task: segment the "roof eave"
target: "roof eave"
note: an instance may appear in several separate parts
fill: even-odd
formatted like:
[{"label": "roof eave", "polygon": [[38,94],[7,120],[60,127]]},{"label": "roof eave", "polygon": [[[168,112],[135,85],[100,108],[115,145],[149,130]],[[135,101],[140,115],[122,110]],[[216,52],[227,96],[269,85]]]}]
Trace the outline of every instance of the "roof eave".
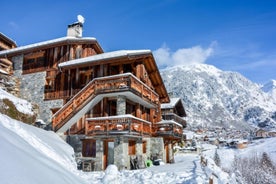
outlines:
[{"label": "roof eave", "polygon": [[0,57],[11,57],[11,56],[23,54],[30,51],[34,50],[40,50],[44,48],[55,46],[64,43],[70,44],[71,43],[81,43],[86,42],[91,43],[95,43],[99,51],[103,52],[102,48],[101,48],[96,39],[97,38],[91,37],[80,38],[72,37],[63,37],[61,38],[55,39],[47,41],[37,43],[19,47],[13,49],[5,50],[0,52]]}]

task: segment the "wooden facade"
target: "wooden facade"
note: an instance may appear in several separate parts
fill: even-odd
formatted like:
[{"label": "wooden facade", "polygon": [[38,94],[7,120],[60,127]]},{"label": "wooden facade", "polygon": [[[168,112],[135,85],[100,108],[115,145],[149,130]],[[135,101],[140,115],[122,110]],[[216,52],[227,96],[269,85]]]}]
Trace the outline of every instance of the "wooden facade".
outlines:
[{"label": "wooden facade", "polygon": [[[2,33],[0,31],[0,52],[6,50],[12,49],[17,47],[15,42]],[[6,58],[0,58],[0,73],[5,74],[11,74],[12,70],[12,61]]]},{"label": "wooden facade", "polygon": [[39,43],[8,50],[5,52],[0,52],[0,58],[11,60],[15,56],[23,55],[22,68],[22,75],[41,73],[45,72],[44,97],[43,101],[47,101],[62,100],[63,104],[61,108],[52,108],[52,129],[57,132],[67,135],[82,135],[86,137],[82,142],[82,155],[89,157],[96,157],[96,140],[104,140],[104,145],[103,162],[104,168],[109,163],[107,156],[108,154],[109,144],[119,144],[122,137],[128,140],[128,155],[136,155],[135,145],[139,142],[142,150],[140,154],[145,154],[147,151],[147,143],[143,138],[159,137],[163,137],[166,143],[167,150],[172,142],[181,140],[186,123],[183,117],[186,116],[183,104],[179,101],[171,108],[161,108],[164,103],[169,104],[170,100],[151,51],[147,50],[140,50],[130,51],[126,50],[104,53],[97,41],[93,38],[80,38],[66,37],[58,39]]}]

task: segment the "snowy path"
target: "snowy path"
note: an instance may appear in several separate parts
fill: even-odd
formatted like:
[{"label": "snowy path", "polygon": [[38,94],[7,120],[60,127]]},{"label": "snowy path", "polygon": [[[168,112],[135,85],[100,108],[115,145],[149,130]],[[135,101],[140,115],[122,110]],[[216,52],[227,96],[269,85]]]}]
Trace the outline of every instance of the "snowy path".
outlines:
[{"label": "snowy path", "polygon": [[[195,154],[179,154],[175,156],[175,164],[169,164],[157,166],[153,166],[149,168],[140,170],[127,170],[119,172],[117,179],[114,180],[114,183],[118,183],[141,184],[169,184],[180,183],[189,184],[208,183],[208,179],[204,171],[201,167],[200,163],[199,156]],[[95,172],[90,174],[86,177],[87,181],[91,181],[91,183],[101,183],[100,178],[104,177],[104,172]]]}]

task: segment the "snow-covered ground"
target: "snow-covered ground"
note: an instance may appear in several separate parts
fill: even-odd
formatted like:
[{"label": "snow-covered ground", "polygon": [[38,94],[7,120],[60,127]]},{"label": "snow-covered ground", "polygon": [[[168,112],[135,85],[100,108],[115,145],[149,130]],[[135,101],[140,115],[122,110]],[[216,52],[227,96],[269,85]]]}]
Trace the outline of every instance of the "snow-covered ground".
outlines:
[{"label": "snow-covered ground", "polygon": [[[30,184],[35,183],[57,183],[61,184],[76,183],[133,183],[137,184],[142,183],[208,183],[209,177],[213,174],[218,175],[217,183],[231,183],[232,179],[228,174],[224,172],[214,164],[213,157],[215,146],[205,145],[203,154],[208,160],[208,164],[205,168],[200,165],[200,158],[198,154],[177,153],[175,157],[175,163],[151,167],[146,169],[136,170],[128,170],[118,171],[115,166],[111,166],[104,172],[84,172],[77,170],[73,149],[68,145],[59,137],[53,132],[40,129],[20,122],[12,119],[4,115],[0,114],[0,143],[1,149],[0,164],[0,173],[1,183],[26,183]],[[218,150],[221,157],[223,168],[234,159],[233,154],[248,155],[256,151],[266,151],[275,162],[276,156],[276,138],[259,140],[248,148],[243,150],[235,150],[222,148]]]},{"label": "snow-covered ground", "polygon": [[[220,156],[221,162],[221,167],[226,169],[230,168],[233,161],[235,155],[239,157],[251,157],[255,155],[260,155],[264,152],[266,152],[274,163],[275,165],[276,163],[276,138],[274,137],[275,138],[270,138],[255,140],[251,143],[249,144],[247,148],[243,149],[220,148],[217,151]],[[208,144],[203,144],[203,149],[205,149],[204,153],[202,154],[210,158],[213,158],[215,153],[217,146]]]},{"label": "snow-covered ground", "polygon": [[76,169],[76,166],[73,149],[62,140],[53,132],[48,132],[12,119],[7,116],[0,114],[0,148],[1,146],[0,155],[0,173],[1,183],[12,184],[20,183],[25,184],[38,183],[42,184],[57,183],[88,183],[80,177]]},{"label": "snow-covered ground", "polygon": [[198,155],[194,154],[180,154],[175,157],[176,164],[171,164],[151,167],[146,169],[130,171],[128,170],[120,171],[116,171],[116,167],[112,167],[105,172],[95,172],[87,173],[77,170],[73,149],[62,140],[58,135],[53,132],[40,129],[20,122],[12,119],[5,115],[0,114],[0,145],[1,149],[0,164],[0,173],[1,183],[29,183],[27,184],[38,183],[42,184],[57,183],[61,184],[76,183],[135,183],[204,183],[208,180],[200,165]]}]

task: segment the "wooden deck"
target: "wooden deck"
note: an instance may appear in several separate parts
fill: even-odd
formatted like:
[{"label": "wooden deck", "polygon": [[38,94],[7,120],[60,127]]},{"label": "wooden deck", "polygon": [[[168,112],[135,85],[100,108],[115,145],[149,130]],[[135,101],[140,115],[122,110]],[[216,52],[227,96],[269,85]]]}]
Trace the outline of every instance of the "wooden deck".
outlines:
[{"label": "wooden deck", "polygon": [[156,136],[160,136],[171,139],[178,139],[182,138],[183,132],[183,128],[179,125],[174,123],[170,123],[168,122],[164,123],[160,122],[161,123],[154,124],[153,129],[153,135]]},{"label": "wooden deck", "polygon": [[85,128],[85,135],[90,136],[107,136],[114,135],[145,136],[150,136],[151,134],[151,123],[147,121],[137,118],[131,115],[122,115],[120,116],[99,117],[97,118],[87,118],[87,120]]},{"label": "wooden deck", "polygon": [[137,78],[131,73],[124,74],[105,77],[97,78],[91,81],[69,101],[58,111],[53,115],[52,119],[53,127],[54,131],[56,131],[62,127],[71,118],[78,112],[87,104],[94,98],[99,95],[101,95],[113,93],[124,92],[128,91],[134,94],[139,97],[143,100],[155,105],[159,104],[159,97],[157,93],[156,93]]}]

